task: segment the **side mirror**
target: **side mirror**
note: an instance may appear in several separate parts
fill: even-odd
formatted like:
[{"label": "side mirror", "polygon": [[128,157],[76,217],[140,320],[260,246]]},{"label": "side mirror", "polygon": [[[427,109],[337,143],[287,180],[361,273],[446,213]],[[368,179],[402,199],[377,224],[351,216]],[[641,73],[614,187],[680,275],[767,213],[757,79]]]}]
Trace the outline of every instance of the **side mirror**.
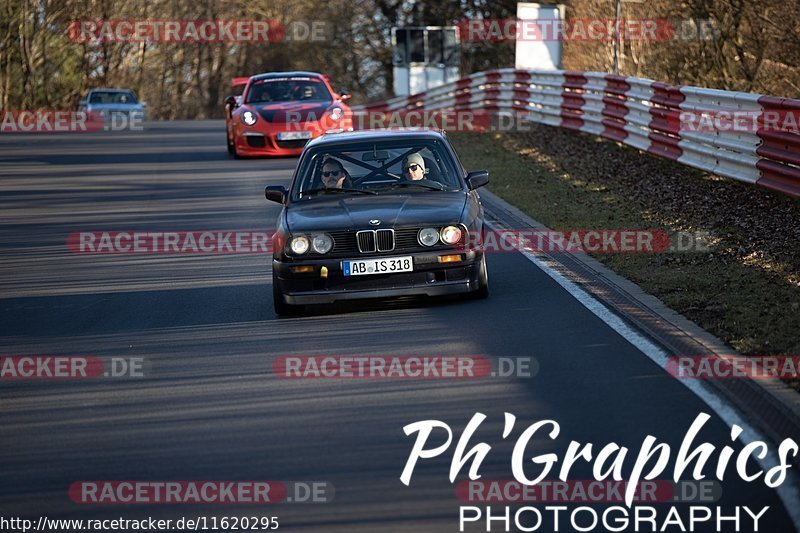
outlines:
[{"label": "side mirror", "polygon": [[143,107],[147,107],[147,103],[143,101],[139,103],[141,104],[140,105]]},{"label": "side mirror", "polygon": [[349,99],[353,96],[345,91],[343,91],[339,93],[339,98],[337,98],[341,101],[344,101]]},{"label": "side mirror", "polygon": [[473,190],[483,186],[489,183],[489,174],[488,170],[480,170],[468,173],[468,174],[465,180],[469,189]]},{"label": "side mirror", "polygon": [[226,112],[228,116],[231,116],[233,112],[237,107],[237,100],[235,96],[226,96],[225,102]]},{"label": "side mirror", "polygon": [[288,196],[288,191],[285,187],[281,186],[265,186],[265,197],[266,199],[277,203],[284,204],[287,196]]}]

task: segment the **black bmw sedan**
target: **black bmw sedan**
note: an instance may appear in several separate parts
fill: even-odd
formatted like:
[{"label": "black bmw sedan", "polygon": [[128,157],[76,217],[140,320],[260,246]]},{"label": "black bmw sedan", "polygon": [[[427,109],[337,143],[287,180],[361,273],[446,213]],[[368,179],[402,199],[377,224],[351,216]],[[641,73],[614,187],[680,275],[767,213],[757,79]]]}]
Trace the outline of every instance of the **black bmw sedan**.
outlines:
[{"label": "black bmw sedan", "polygon": [[266,186],[266,199],[283,204],[273,241],[273,291],[275,312],[281,316],[302,312],[304,305],[356,299],[457,294],[478,298],[488,297],[488,277],[485,258],[479,242],[483,229],[483,209],[476,189],[488,183],[488,172],[484,170],[466,173],[450,143],[442,132],[428,130],[394,131],[386,130],[328,134],[309,142],[300,156],[289,190],[281,186]]}]

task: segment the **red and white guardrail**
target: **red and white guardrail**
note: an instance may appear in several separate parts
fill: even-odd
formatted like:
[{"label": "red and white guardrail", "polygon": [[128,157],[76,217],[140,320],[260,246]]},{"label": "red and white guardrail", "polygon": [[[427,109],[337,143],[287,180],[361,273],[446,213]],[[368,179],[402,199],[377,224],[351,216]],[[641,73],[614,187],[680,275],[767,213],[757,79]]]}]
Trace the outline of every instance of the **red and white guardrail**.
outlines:
[{"label": "red and white guardrail", "polygon": [[[687,86],[673,86],[651,80],[595,72],[541,71],[500,69],[472,74],[466,78],[417,94],[353,108],[358,113],[380,113],[418,111],[482,111],[492,113],[512,113],[524,120],[577,130],[612,139],[651,153],[712,173],[776,190],[796,197],[800,197],[800,132],[799,128],[765,127],[763,118],[767,112],[778,112],[781,117],[800,117],[800,100]],[[740,113],[754,120],[754,126],[745,128],[701,128],[696,131],[687,126],[686,117],[726,115]]]}]

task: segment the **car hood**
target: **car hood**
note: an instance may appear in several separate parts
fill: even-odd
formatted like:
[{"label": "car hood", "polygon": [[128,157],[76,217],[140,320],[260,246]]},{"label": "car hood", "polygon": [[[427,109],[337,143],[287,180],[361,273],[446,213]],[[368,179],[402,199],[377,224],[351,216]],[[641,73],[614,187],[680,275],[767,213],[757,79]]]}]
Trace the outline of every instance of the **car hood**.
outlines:
[{"label": "car hood", "polygon": [[[377,196],[365,195],[318,199],[290,204],[286,211],[286,221],[290,232],[315,231],[332,231],[388,228],[411,226],[436,225],[448,222],[458,222],[466,201],[466,196],[462,191],[455,192],[438,191],[427,193],[385,193]],[[370,220],[380,220],[380,225],[370,224]]]},{"label": "car hood", "polygon": [[330,106],[332,102],[328,101],[289,101],[264,104],[248,104],[254,108],[265,121],[273,123],[299,122],[316,121],[324,117],[327,110]]}]

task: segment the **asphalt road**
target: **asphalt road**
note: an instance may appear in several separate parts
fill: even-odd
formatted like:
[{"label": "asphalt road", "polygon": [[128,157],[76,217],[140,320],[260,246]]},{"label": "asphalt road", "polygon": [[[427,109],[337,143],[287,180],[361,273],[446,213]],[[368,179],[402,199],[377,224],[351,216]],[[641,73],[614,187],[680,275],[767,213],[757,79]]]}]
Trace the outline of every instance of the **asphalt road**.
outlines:
[{"label": "asphalt road", "polygon": [[[414,441],[403,433],[404,425],[431,417],[451,424],[456,439],[474,412],[489,415],[471,443],[482,440],[493,446],[480,471],[484,479],[511,479],[511,450],[523,427],[543,419],[558,420],[562,432],[554,442],[540,437],[528,449],[529,456],[552,451],[562,458],[570,440],[593,444],[596,450],[612,441],[637,453],[646,435],[653,435],[677,450],[694,417],[710,408],[587,309],[523,255],[508,253],[489,256],[491,295],[487,301],[394,301],[320,309],[305,318],[276,319],[271,304],[270,258],[263,255],[81,255],[67,250],[66,237],[74,231],[135,230],[273,229],[279,206],[263,199],[264,185],[287,184],[296,159],[234,161],[226,155],[221,121],[154,124],[147,131],[109,134],[0,136],[0,355],[78,355],[141,357],[147,362],[145,378],[80,380],[0,380],[0,516],[89,518],[260,515],[279,516],[281,529],[311,531],[458,531],[459,502],[448,476],[453,447],[440,458],[419,461],[409,488],[398,480]],[[272,506],[222,505],[77,505],[66,496],[69,485],[78,480],[255,480],[326,481],[336,488],[332,502],[309,504],[283,503]],[[275,378],[272,362],[282,355],[481,355],[495,362],[501,357],[535,357],[540,368],[534,377],[434,380],[291,380]],[[760,522],[762,532],[794,531],[783,503],[762,482],[744,483],[729,469],[718,505],[731,512],[736,505],[771,506]],[[720,447],[730,442],[729,428],[715,415],[699,436]],[[508,440],[501,437],[504,411],[517,415],[518,423]],[[592,469],[579,461],[569,477],[589,480]],[[487,530],[484,523],[467,531]]]}]

